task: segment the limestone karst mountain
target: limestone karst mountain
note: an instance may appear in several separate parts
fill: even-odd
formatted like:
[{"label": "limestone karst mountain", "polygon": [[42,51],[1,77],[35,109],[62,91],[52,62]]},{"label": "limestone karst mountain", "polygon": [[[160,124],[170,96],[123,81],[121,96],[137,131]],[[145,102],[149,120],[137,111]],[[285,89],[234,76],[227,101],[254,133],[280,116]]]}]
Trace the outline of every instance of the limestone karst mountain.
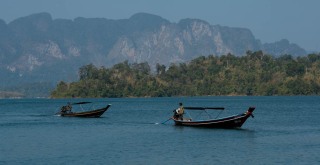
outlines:
[{"label": "limestone karst mountain", "polygon": [[28,16],[19,18],[7,24],[0,19],[0,76],[2,81],[0,87],[4,88],[10,86],[20,85],[26,83],[42,82],[55,84],[59,80],[70,81],[77,80],[77,72],[80,67],[91,63],[95,65],[108,67],[120,62],[127,60],[132,63],[148,62],[152,69],[158,63],[168,66],[172,63],[186,62],[199,56],[216,55],[221,55],[229,53],[240,56],[245,54],[247,50],[262,50],[273,55],[290,54],[294,56],[305,55],[306,51],[297,45],[291,43],[287,40],[283,40],[273,43],[261,43],[260,40],[256,39],[249,29],[223,26],[210,24],[205,21],[197,19],[185,19],[181,20],[177,23],[173,23],[165,19],[155,15],[144,13],[138,13],[127,19],[114,20],[103,18],[77,18],[73,20],[63,19],[52,19],[51,15],[47,13],[39,13]]}]

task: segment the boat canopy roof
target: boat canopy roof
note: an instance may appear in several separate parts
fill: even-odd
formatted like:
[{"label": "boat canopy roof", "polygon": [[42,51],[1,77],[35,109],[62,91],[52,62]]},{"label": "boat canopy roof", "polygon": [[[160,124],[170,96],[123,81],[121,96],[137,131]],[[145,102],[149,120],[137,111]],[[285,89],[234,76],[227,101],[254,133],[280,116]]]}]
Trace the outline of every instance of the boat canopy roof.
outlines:
[{"label": "boat canopy roof", "polygon": [[184,109],[193,110],[223,110],[226,108],[222,107],[184,107]]},{"label": "boat canopy roof", "polygon": [[72,105],[83,104],[88,104],[93,102],[78,102],[76,103],[72,103]]}]

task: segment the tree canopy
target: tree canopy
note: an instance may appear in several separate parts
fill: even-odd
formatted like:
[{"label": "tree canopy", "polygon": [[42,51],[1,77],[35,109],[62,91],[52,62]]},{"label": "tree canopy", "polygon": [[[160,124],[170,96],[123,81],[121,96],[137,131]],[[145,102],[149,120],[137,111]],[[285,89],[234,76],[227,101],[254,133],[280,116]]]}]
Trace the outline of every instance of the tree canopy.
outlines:
[{"label": "tree canopy", "polygon": [[294,58],[290,55],[283,55],[279,57],[275,57],[265,54],[261,51],[252,52],[248,50],[245,56],[237,56],[230,54],[219,56],[208,55],[208,57],[202,56],[195,59],[187,63],[171,64],[168,68],[160,64],[156,64],[156,71],[153,73],[148,63],[137,63],[129,64],[127,60],[122,63],[117,64],[110,68],[98,68],[91,64],[84,66],[79,69],[79,81],[68,83],[61,81],[50,95],[55,98],[66,97],[153,97],[176,96],[230,95],[261,95],[265,96],[280,95],[320,95],[320,54],[310,54],[306,56]]}]

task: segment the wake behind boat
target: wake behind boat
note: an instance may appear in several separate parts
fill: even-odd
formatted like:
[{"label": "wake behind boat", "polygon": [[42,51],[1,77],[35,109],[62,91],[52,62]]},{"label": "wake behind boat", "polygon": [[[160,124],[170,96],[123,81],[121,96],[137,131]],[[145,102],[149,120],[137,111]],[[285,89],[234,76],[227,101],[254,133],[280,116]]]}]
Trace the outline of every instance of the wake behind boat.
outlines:
[{"label": "wake behind boat", "polygon": [[176,110],[174,110],[174,114],[172,118],[171,118],[175,123],[175,125],[184,126],[202,127],[213,128],[240,128],[246,121],[250,116],[253,117],[253,112],[255,109],[255,107],[249,107],[247,111],[244,113],[227,117],[217,119],[197,120],[194,121],[191,117],[189,118],[185,118],[181,116],[183,112],[179,114],[179,110],[180,112],[183,107],[182,111],[187,110],[200,110],[205,111],[208,115],[207,110],[224,110],[224,108],[220,107],[185,107],[179,106],[181,107]]},{"label": "wake behind boat", "polygon": [[[84,110],[82,106],[82,105],[87,104],[92,104],[92,102],[79,102],[75,103],[69,103],[66,105],[61,107],[60,112],[56,113],[56,115],[59,115],[63,117],[86,117],[95,118],[99,117],[106,111],[110,108],[111,104],[109,104],[105,107],[91,110]],[[83,111],[79,112],[74,112],[72,111],[73,107],[73,105],[78,105],[81,109]]]}]

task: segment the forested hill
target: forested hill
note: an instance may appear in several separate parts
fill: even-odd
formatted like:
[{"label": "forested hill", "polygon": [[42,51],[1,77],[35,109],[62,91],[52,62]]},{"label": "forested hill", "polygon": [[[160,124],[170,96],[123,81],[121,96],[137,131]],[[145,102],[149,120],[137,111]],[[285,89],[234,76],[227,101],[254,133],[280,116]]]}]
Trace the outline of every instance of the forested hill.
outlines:
[{"label": "forested hill", "polygon": [[127,61],[115,65],[108,69],[103,67],[98,68],[91,64],[81,67],[79,70],[80,79],[76,82],[68,83],[61,81],[51,95],[52,98],[67,97],[151,97],[174,96],[192,96],[215,95],[264,95],[268,96],[275,95],[320,95],[320,54],[310,54],[306,56],[293,58],[291,55],[284,55],[277,57],[264,54],[261,51],[253,52],[248,51],[245,56],[236,56],[231,54],[218,56],[199,57],[188,63],[173,64],[167,68],[166,66],[157,64],[156,69],[156,73],[152,75],[149,63],[135,63],[131,64]]}]

